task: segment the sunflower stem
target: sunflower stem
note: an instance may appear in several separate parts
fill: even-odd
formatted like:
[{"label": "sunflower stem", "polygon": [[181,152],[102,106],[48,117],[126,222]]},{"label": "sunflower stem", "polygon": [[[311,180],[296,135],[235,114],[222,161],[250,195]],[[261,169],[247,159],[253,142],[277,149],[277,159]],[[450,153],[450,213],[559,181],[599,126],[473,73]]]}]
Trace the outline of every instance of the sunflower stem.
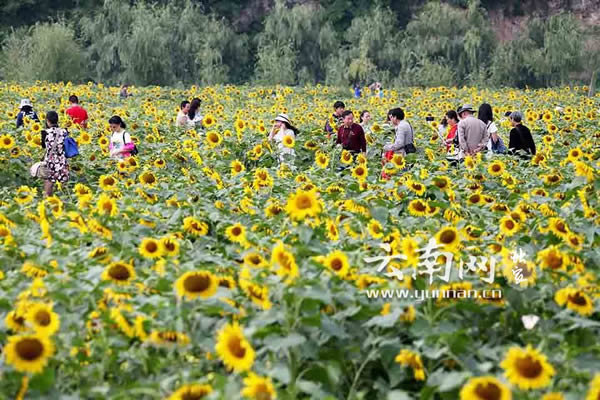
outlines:
[{"label": "sunflower stem", "polygon": [[352,400],[355,393],[359,378],[367,364],[375,353],[376,349],[372,349],[368,355],[360,366],[356,373],[351,387],[348,395],[347,400]]}]

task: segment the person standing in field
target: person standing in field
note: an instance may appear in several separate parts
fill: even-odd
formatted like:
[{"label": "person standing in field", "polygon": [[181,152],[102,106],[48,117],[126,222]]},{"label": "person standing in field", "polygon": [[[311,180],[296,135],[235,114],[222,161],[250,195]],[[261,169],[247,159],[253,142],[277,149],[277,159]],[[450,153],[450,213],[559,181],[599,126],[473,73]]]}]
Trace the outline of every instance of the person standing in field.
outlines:
[{"label": "person standing in field", "polygon": [[187,128],[190,124],[190,120],[188,115],[191,105],[189,101],[185,100],[181,102],[180,106],[180,110],[177,115],[175,125],[178,127],[182,127]]},{"label": "person standing in field", "polygon": [[84,108],[79,105],[79,98],[75,95],[71,95],[69,98],[70,105],[65,112],[71,119],[74,124],[78,125],[82,128],[86,129],[88,120],[88,113]]},{"label": "person standing in field", "polygon": [[16,127],[18,128],[24,125],[24,118],[26,118],[39,122],[39,118],[33,109],[33,107],[29,99],[21,99],[19,107],[20,110],[16,118]]},{"label": "person standing in field", "polygon": [[371,115],[369,111],[368,110],[364,110],[360,113],[359,118],[359,123],[363,129],[365,133],[369,131],[370,130],[369,126],[369,122],[371,119]]},{"label": "person standing in field", "polygon": [[412,152],[410,146],[414,147],[414,132],[412,127],[409,122],[404,119],[405,115],[404,111],[400,108],[394,108],[389,111],[388,114],[390,121],[395,128],[395,135],[394,142],[384,146],[383,149],[384,153],[391,152],[405,156],[407,152]]},{"label": "person standing in field", "polygon": [[108,121],[109,125],[112,132],[109,145],[110,154],[111,158],[120,159],[129,157],[135,146],[129,133],[125,131],[126,125],[120,116],[114,115]]},{"label": "person standing in field", "polygon": [[120,90],[120,91],[119,95],[121,99],[125,99],[128,97],[132,96],[128,91],[128,87],[130,87],[126,84],[123,84]]},{"label": "person standing in field", "polygon": [[446,152],[450,152],[453,145],[454,145],[456,150],[458,150],[458,141],[457,132],[459,120],[457,113],[453,110],[449,110],[446,114],[440,125],[440,127],[444,126],[443,133],[441,130],[440,133],[441,137],[446,148]]},{"label": "person standing in field", "polygon": [[510,114],[510,121],[513,128],[510,132],[509,139],[509,150],[511,154],[517,154],[517,151],[521,151],[526,154],[521,158],[526,158],[536,154],[536,146],[530,131],[526,126],[522,125],[523,114],[519,111],[515,111]]},{"label": "person standing in field", "polygon": [[346,109],[342,114],[342,125],[338,128],[336,144],[341,144],[344,150],[348,150],[351,154],[356,155],[361,152],[366,152],[366,137],[363,128],[358,124],[354,123],[354,117],[352,111]]},{"label": "person standing in field", "polygon": [[59,117],[57,111],[49,111],[46,116],[46,129],[42,130],[41,134],[42,138],[41,142],[42,148],[46,149],[44,160],[47,175],[44,179],[44,191],[46,196],[52,196],[53,192],[54,183],[59,182],[64,182],[68,181],[69,175],[69,169],[64,147],[64,142],[67,135],[67,130],[58,127]]},{"label": "person standing in field", "polygon": [[199,126],[197,125],[202,125],[203,117],[200,113],[199,108],[201,104],[201,100],[200,99],[196,97],[197,98],[193,98],[190,104],[190,108],[188,112],[189,125],[192,127]]},{"label": "person standing in field", "polygon": [[479,108],[478,113],[478,118],[486,124],[488,134],[490,138],[487,144],[487,150],[496,153],[504,153],[506,149],[502,140],[498,134],[498,128],[494,122],[493,111],[491,105],[487,103],[483,103]]},{"label": "person standing in field", "polygon": [[290,146],[293,144],[298,133],[298,129],[293,126],[290,121],[288,116],[285,114],[280,114],[274,119],[274,124],[267,140],[276,142],[278,147],[278,153],[279,161],[283,162],[286,156],[294,157],[295,155],[294,149]]},{"label": "person standing in field", "polygon": [[459,149],[466,155],[473,155],[485,149],[489,140],[489,135],[486,124],[473,116],[474,110],[471,105],[465,104],[459,108],[457,113],[460,119],[458,126]]},{"label": "person standing in field", "polygon": [[334,128],[331,124],[331,121],[336,125],[335,130],[342,124],[342,115],[345,110],[345,104],[341,101],[336,101],[333,106],[334,112],[331,117],[331,118],[326,121],[324,130],[328,135],[328,139],[334,132]]}]

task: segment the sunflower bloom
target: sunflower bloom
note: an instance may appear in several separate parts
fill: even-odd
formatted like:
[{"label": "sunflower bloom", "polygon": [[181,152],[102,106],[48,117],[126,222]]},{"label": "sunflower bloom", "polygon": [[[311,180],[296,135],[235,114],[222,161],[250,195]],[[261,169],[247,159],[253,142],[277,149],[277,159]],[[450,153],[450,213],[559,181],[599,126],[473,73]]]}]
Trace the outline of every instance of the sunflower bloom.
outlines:
[{"label": "sunflower bloom", "polygon": [[552,377],[556,372],[550,363],[548,363],[546,356],[529,345],[525,349],[514,347],[510,348],[504,359],[500,365],[505,371],[505,375],[510,382],[523,390],[538,389],[550,386]]},{"label": "sunflower bloom", "polygon": [[25,319],[31,324],[37,333],[47,336],[53,335],[60,328],[60,319],[58,314],[53,311],[51,306],[43,303],[35,303],[30,306]]},{"label": "sunflower bloom", "polygon": [[44,335],[36,334],[34,335],[19,335],[9,336],[6,345],[3,350],[7,364],[12,365],[19,372],[38,373],[42,371],[47,364],[49,359],[54,354],[54,346],[51,339]]},{"label": "sunflower bloom", "polygon": [[462,388],[460,392],[460,400],[512,400],[512,395],[510,389],[499,380],[492,376],[484,376],[480,377],[471,378]]},{"label": "sunflower bloom", "polygon": [[315,193],[312,191],[307,191],[299,190],[295,193],[292,193],[288,199],[286,206],[286,211],[292,219],[299,220],[303,220],[308,217],[314,217],[321,213],[321,205],[318,200]]},{"label": "sunflower bloom", "polygon": [[570,287],[566,287],[557,291],[554,298],[556,302],[559,306],[565,306],[569,309],[575,311],[581,315],[588,316],[594,312],[594,304],[592,299],[582,290]]},{"label": "sunflower bloom", "polygon": [[191,301],[199,297],[204,298],[208,298],[214,295],[218,288],[219,279],[209,271],[201,270],[199,271],[190,271],[185,273],[180,277],[179,277],[175,283],[175,287],[178,297],[184,297]]},{"label": "sunflower bloom", "polygon": [[403,366],[408,366],[412,368],[414,377],[417,380],[425,380],[425,373],[423,364],[420,355],[407,349],[404,349],[396,356],[395,361]]},{"label": "sunflower bloom", "polygon": [[241,392],[241,395],[247,398],[254,400],[274,400],[277,398],[273,383],[268,377],[262,377],[257,375],[251,372],[243,381],[245,385]]},{"label": "sunflower bloom", "polygon": [[249,371],[253,366],[255,357],[255,353],[251,345],[245,337],[239,324],[235,322],[232,324],[227,324],[222,327],[217,334],[217,342],[215,348],[217,354],[227,368],[236,372],[240,372]]},{"label": "sunflower bloom", "polygon": [[200,400],[204,398],[214,391],[211,386],[206,384],[185,384],[175,391],[167,400]]}]

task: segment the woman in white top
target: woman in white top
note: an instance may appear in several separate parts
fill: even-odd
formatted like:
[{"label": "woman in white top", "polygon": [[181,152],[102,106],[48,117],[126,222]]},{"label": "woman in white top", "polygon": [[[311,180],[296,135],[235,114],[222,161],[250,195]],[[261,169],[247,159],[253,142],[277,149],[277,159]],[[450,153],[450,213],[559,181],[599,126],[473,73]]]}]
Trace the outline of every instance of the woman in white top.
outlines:
[{"label": "woman in white top", "polygon": [[203,117],[200,113],[199,108],[201,104],[201,100],[197,97],[192,99],[189,110],[187,114],[188,118],[188,125],[192,128],[202,125]]},{"label": "woman in white top", "polygon": [[109,146],[110,154],[111,158],[120,159],[129,157],[135,146],[129,133],[125,131],[126,125],[120,117],[115,115],[108,120],[112,133]]},{"label": "woman in white top", "polygon": [[359,123],[363,129],[365,133],[371,132],[370,131],[369,123],[371,119],[371,115],[369,111],[368,110],[364,110],[360,113],[359,118]]},{"label": "woman in white top", "polygon": [[[493,115],[493,111],[491,105],[487,103],[482,103],[478,110],[478,118],[486,124],[488,134],[489,134],[490,139],[493,134],[497,135],[498,129],[496,125],[493,121],[494,120]],[[492,147],[491,139],[487,143],[487,149],[491,151]]]},{"label": "woman in white top", "polygon": [[274,119],[274,124],[269,135],[268,140],[270,141],[275,140],[276,144],[277,142],[280,163],[287,157],[294,157],[295,155],[294,149],[285,145],[285,137],[288,136],[295,140],[296,135],[299,131],[294,127],[293,127],[287,115],[285,114],[280,114]]}]

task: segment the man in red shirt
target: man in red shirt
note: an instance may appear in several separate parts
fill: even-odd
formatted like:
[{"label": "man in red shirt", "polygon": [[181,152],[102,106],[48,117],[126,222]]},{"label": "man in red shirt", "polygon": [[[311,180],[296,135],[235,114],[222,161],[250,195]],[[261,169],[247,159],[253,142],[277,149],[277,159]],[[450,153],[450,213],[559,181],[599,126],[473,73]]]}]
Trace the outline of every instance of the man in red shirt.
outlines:
[{"label": "man in red shirt", "polygon": [[361,152],[366,152],[366,139],[365,134],[361,126],[353,122],[353,114],[351,110],[347,110],[342,113],[343,124],[338,130],[336,144],[342,144],[342,148],[354,154]]},{"label": "man in red shirt", "polygon": [[78,125],[83,128],[87,128],[87,124],[88,116],[87,112],[84,108],[79,105],[79,101],[77,95],[71,95],[69,98],[70,105],[68,109],[67,107],[66,114],[72,119],[73,123]]}]

